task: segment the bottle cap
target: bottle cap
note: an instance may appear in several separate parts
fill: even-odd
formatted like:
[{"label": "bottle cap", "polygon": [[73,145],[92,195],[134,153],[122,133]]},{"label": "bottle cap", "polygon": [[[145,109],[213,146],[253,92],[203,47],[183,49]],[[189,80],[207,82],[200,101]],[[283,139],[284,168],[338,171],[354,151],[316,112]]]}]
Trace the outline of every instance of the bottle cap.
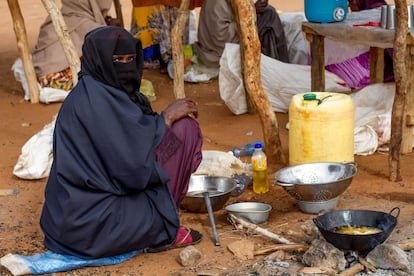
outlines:
[{"label": "bottle cap", "polygon": [[257,148],[262,148],[262,144],[260,143],[255,143],[254,147]]}]

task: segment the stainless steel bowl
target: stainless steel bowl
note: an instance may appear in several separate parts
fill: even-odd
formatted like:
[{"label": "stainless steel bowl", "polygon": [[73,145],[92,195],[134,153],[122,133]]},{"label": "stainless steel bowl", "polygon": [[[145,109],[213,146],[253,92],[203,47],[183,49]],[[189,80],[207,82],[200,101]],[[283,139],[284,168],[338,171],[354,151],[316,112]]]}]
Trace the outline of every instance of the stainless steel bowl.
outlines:
[{"label": "stainless steel bowl", "polygon": [[337,205],[338,199],[338,197],[332,199],[320,201],[302,201],[298,200],[297,202],[299,209],[305,213],[314,214],[318,214],[324,212],[330,211],[335,209]]},{"label": "stainless steel bowl", "polygon": [[230,196],[232,191],[236,188],[236,183],[231,177],[218,176],[196,175],[192,175],[190,179],[189,187],[186,195],[181,205],[181,207],[190,212],[205,213],[207,212],[205,201],[203,194],[204,192],[208,192],[213,211],[221,210],[227,201]]},{"label": "stainless steel bowl", "polygon": [[228,212],[236,216],[247,220],[253,223],[257,224],[264,223],[268,218],[269,214],[272,209],[272,206],[268,204],[256,202],[239,202],[241,203],[236,203],[226,206],[225,209]]},{"label": "stainless steel bowl", "polygon": [[326,162],[315,162],[285,167],[275,173],[275,184],[283,187],[286,192],[299,201],[327,201],[336,198],[344,192],[348,188],[352,181],[353,177],[357,172],[356,163]]}]

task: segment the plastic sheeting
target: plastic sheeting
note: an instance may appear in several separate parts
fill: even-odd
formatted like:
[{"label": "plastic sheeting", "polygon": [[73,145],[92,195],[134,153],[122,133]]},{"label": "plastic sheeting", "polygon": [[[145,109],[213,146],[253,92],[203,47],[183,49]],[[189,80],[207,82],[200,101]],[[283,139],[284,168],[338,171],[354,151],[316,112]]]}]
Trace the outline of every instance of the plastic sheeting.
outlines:
[{"label": "plastic sheeting", "polygon": [[118,264],[127,260],[141,253],[143,251],[135,251],[115,256],[95,259],[84,259],[73,256],[58,254],[51,251],[47,251],[30,256],[26,256],[15,254],[8,254],[1,258],[0,259],[0,264],[9,270],[14,276],[30,274],[43,274],[66,271],[88,266],[102,266]]}]

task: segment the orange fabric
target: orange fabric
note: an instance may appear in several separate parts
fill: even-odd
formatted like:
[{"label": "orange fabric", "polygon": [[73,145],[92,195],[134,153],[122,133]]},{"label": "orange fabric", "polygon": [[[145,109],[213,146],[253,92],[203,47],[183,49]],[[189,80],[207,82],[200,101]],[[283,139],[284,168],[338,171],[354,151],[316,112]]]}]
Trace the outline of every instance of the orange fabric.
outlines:
[{"label": "orange fabric", "polygon": [[[155,5],[163,5],[168,6],[179,7],[181,3],[181,0],[132,0],[132,3],[134,7],[141,7]],[[204,1],[205,0],[190,0],[189,6],[189,10],[191,10],[197,7],[201,7]]]}]

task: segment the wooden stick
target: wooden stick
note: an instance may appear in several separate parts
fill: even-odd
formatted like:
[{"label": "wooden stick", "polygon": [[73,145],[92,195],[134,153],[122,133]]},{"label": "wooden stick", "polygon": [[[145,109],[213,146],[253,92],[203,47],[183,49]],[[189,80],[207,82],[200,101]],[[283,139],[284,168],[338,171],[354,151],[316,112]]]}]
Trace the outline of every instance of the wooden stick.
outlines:
[{"label": "wooden stick", "polygon": [[0,189],[0,196],[2,196],[17,195],[19,192],[19,190],[13,189]]},{"label": "wooden stick", "polygon": [[121,23],[121,27],[124,27],[124,23],[122,11],[122,8],[119,0],[115,0],[113,1],[116,14],[117,19],[119,19]]},{"label": "wooden stick", "polygon": [[300,268],[299,273],[308,274],[323,274],[328,275],[335,276],[338,274],[333,269],[324,267],[305,267],[301,269]]},{"label": "wooden stick", "polygon": [[373,272],[376,272],[377,271],[376,267],[363,258],[362,257],[358,257],[358,262],[365,266],[368,269]]},{"label": "wooden stick", "polygon": [[295,239],[297,239],[303,241],[307,243],[311,243],[313,240],[313,238],[309,236],[304,233],[297,232],[292,230],[287,230],[286,234],[291,237]]},{"label": "wooden stick", "polygon": [[[408,25],[407,23],[408,15],[406,0],[395,1],[395,7],[396,17],[394,43],[393,48],[394,50],[393,55],[394,73],[396,89],[394,99],[391,117],[391,136],[389,146],[390,149],[389,154],[389,180],[394,182],[402,180],[400,169],[400,151],[402,147],[403,126],[405,109],[405,104],[408,87],[407,76],[407,66],[406,62]],[[412,148],[412,143],[409,147]]]},{"label": "wooden stick", "polygon": [[29,48],[29,45],[26,32],[24,20],[17,0],[8,0],[8,5],[12,16],[14,29],[16,37],[18,50],[21,57],[28,86],[29,90],[30,98],[31,103],[39,103],[39,88],[34,68],[31,52]]},{"label": "wooden stick", "polygon": [[409,251],[414,249],[414,239],[405,239],[407,240],[402,240],[396,243],[396,245],[400,248],[405,251]]},{"label": "wooden stick", "polygon": [[173,81],[174,93],[176,99],[185,98],[184,83],[184,60],[182,40],[185,25],[188,20],[189,16],[189,0],[182,0],[178,11],[178,15],[172,30],[171,35],[171,40],[172,52],[174,67],[174,77]]},{"label": "wooden stick", "polygon": [[73,43],[71,39],[65,22],[61,13],[54,0],[42,0],[43,3],[51,18],[56,32],[58,36],[60,42],[64,50],[65,55],[72,71],[72,75],[73,85],[76,85],[78,80],[78,73],[80,69],[80,59]]},{"label": "wooden stick", "polygon": [[310,246],[309,245],[299,244],[276,244],[278,245],[274,245],[264,248],[254,251],[254,255],[262,255],[279,250],[290,251],[294,251],[303,252],[308,250]]},{"label": "wooden stick", "polygon": [[363,271],[365,268],[362,264],[358,263],[349,268],[350,269],[345,270],[339,274],[337,275],[340,276],[352,276],[358,273],[359,272]]},{"label": "wooden stick", "polygon": [[278,235],[258,226],[255,224],[248,222],[243,219],[239,218],[232,214],[229,214],[230,219],[240,224],[244,227],[257,232],[258,233],[269,238],[276,240],[281,243],[284,244],[292,244],[294,243],[290,241],[285,238]]},{"label": "wooden stick", "polygon": [[261,62],[261,48],[258,34],[255,8],[252,0],[231,0],[230,2],[237,22],[240,41],[240,52],[242,64],[242,73],[244,86],[247,93],[246,96],[251,98],[261,121],[263,136],[265,141],[266,153],[269,167],[274,167],[278,164],[286,165],[287,159],[282,150],[282,146],[280,138],[277,118],[269,99],[262,87],[260,66]]}]

